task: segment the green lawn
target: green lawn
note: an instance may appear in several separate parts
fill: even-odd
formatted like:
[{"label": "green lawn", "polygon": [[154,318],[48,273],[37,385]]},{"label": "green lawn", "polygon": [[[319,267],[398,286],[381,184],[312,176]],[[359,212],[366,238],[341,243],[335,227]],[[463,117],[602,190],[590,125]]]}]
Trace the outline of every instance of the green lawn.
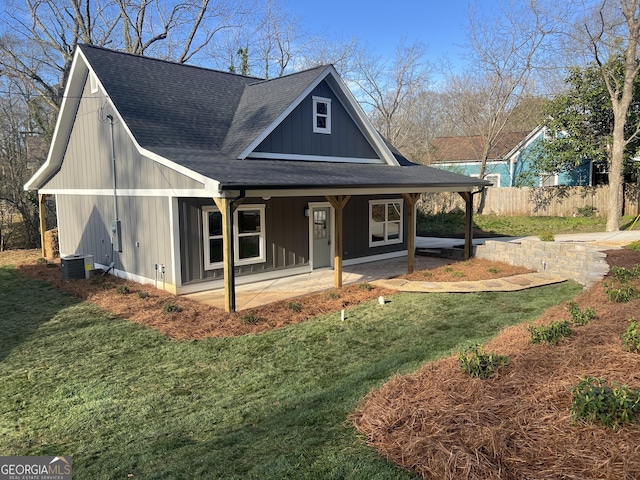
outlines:
[{"label": "green lawn", "polygon": [[506,326],[534,318],[549,306],[570,299],[582,289],[571,282],[513,293],[459,294],[397,294],[383,307],[371,302],[348,310],[347,320],[342,322],[338,313],[258,335],[195,341],[174,341],[141,326],[108,315],[89,303],[80,303],[54,289],[19,275],[14,269],[0,268],[0,376],[3,385],[0,400],[0,455],[73,455],[74,479],[127,478],[128,473],[139,479],[201,478],[396,479],[413,477],[380,459],[365,446],[345,420],[365,393],[394,375],[415,370],[423,363],[449,354],[468,340],[485,341]]},{"label": "green lawn", "polygon": [[[474,215],[474,227],[482,232],[475,233],[486,234],[493,236],[536,236],[546,231],[556,234],[583,233],[600,232],[605,231],[606,221],[605,217],[528,217],[488,215]],[[426,236],[464,238],[465,218],[463,211],[443,214],[430,215],[418,214],[417,230],[418,236]],[[634,220],[635,216],[626,216],[621,218],[620,229],[625,230],[630,227]],[[640,230],[640,221],[634,226],[634,230]]]}]

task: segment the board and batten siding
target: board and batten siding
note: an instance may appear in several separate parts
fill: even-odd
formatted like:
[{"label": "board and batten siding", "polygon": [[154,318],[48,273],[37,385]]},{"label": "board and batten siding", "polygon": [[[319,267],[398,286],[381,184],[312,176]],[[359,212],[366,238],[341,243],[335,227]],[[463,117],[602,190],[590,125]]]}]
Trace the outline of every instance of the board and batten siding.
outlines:
[{"label": "board and batten siding", "polygon": [[[341,157],[375,159],[379,157],[349,114],[335,95],[327,83],[323,81],[313,90],[312,94],[303,100],[269,135],[254,151],[258,152],[292,154],[316,156],[332,156]],[[331,134],[313,133],[313,96],[331,98]]]},{"label": "board and batten siding", "polygon": [[[308,218],[304,216],[304,209],[309,201],[325,201],[321,198],[311,199],[307,198],[278,197],[265,200],[258,198],[245,198],[241,205],[265,205],[265,248],[266,262],[240,266],[234,268],[238,276],[282,270],[309,265],[309,239]],[[223,269],[204,270],[204,241],[202,219],[202,207],[215,206],[213,200],[192,198],[179,200],[179,223],[181,243],[180,250],[182,261],[182,284],[223,278]]]},{"label": "board and batten siding", "polygon": [[110,107],[108,99],[101,93],[91,93],[89,81],[87,79],[71,132],[68,144],[60,170],[42,187],[49,190],[80,189],[113,189],[111,137],[109,114],[114,117],[114,136],[117,189],[202,189],[203,184],[140,154],[124,127]]},{"label": "board and batten siding", "polygon": [[[343,236],[343,259],[347,260],[390,253],[407,249],[407,205],[402,198],[402,195],[377,195],[373,196],[352,196],[347,203],[344,209]],[[397,244],[369,247],[369,200],[382,200],[384,199],[399,199],[403,206],[403,241]]]},{"label": "board and batten siding", "polygon": [[80,254],[93,254],[95,264],[108,265],[113,261],[116,269],[140,276],[150,280],[155,280],[156,272],[154,264],[164,265],[167,285],[173,277],[171,259],[169,208],[169,199],[162,197],[118,197],[118,210],[127,214],[120,214],[122,237],[122,252],[111,252],[111,225],[114,218],[114,202],[112,196],[80,195],[69,195],[57,194],[56,203],[60,236],[59,241],[61,255]]},{"label": "board and batten siding", "polygon": [[[377,196],[353,196],[345,206],[343,230],[343,252],[345,260],[371,256],[406,250],[407,246],[407,207],[399,195],[379,195]],[[305,207],[312,202],[327,202],[325,197],[275,197],[268,200],[246,198],[241,205],[265,205],[266,262],[236,267],[236,275],[240,276],[282,270],[309,265],[309,218],[304,215]],[[214,205],[213,201],[206,199],[180,199],[179,204],[179,216],[181,245],[180,250],[182,261],[182,283],[186,284],[223,278],[223,270],[204,270],[204,240],[202,220],[202,208]],[[403,204],[403,243],[373,247],[369,247],[369,203],[370,199],[399,199]]]}]

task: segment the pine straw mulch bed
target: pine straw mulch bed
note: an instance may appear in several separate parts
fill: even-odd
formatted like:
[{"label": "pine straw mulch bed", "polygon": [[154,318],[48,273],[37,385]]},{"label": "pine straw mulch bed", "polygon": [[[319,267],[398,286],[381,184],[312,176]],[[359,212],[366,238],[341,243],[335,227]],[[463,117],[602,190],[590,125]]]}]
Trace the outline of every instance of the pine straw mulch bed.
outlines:
[{"label": "pine straw mulch bed", "polygon": [[[208,337],[223,337],[257,333],[302,321],[323,314],[337,311],[376,298],[381,295],[386,296],[395,292],[371,284],[371,290],[364,289],[357,285],[351,285],[330,291],[278,302],[254,309],[231,313],[182,297],[176,296],[153,287],[123,280],[110,275],[97,277],[87,280],[72,280],[66,283],[62,279],[58,261],[46,265],[38,263],[39,250],[9,251],[0,253],[0,265],[7,264],[19,265],[19,272],[46,282],[76,297],[87,300],[116,315],[158,330],[174,339],[198,339]],[[512,275],[514,267],[496,262],[475,259],[429,270],[429,281],[449,281],[452,271],[460,272],[465,280],[489,278]],[[163,311],[168,303],[177,306],[181,311],[170,313]],[[115,288],[125,285],[129,287],[129,294],[118,294]],[[424,272],[415,272],[424,280]],[[298,304],[292,309],[291,302]]]},{"label": "pine straw mulch bed", "polygon": [[[355,284],[329,291],[282,301],[256,308],[235,313],[227,313],[220,309],[157,289],[149,285],[143,285],[117,278],[111,275],[94,277],[87,280],[62,281],[59,260],[46,264],[38,263],[39,250],[14,250],[0,253],[0,265],[17,265],[20,272],[28,276],[49,283],[55,287],[78,298],[87,300],[116,315],[155,329],[174,339],[199,339],[209,337],[223,337],[257,333],[291,324],[298,323],[322,314],[338,311],[378,297],[390,295],[393,291],[373,285],[369,291]],[[465,280],[484,279],[512,275],[513,267],[503,263],[475,259],[465,262],[460,262],[428,270],[430,281],[450,281],[452,271],[459,272]],[[164,307],[170,304],[180,308],[179,312],[166,313]],[[117,293],[116,288],[127,285],[129,294]],[[415,272],[424,280],[424,272]]]},{"label": "pine straw mulch bed", "polygon": [[[599,317],[585,326],[574,328],[574,334],[556,346],[531,345],[526,325],[510,327],[485,346],[485,351],[507,355],[510,363],[489,380],[474,379],[463,374],[457,364],[457,355],[428,364],[414,374],[396,377],[379,389],[368,394],[350,419],[372,447],[389,460],[426,479],[640,479],[640,425],[624,426],[615,430],[574,421],[570,416],[571,389],[585,376],[602,378],[636,388],[640,388],[640,354],[622,351],[621,336],[632,317],[639,314],[640,300],[623,303],[609,303],[602,282],[585,291],[574,300],[580,308],[593,307]],[[607,251],[609,265],[630,267],[640,263],[640,253],[627,250]],[[541,324],[569,318],[564,304],[550,309],[534,323]]]},{"label": "pine straw mulch bed", "polygon": [[405,274],[399,277],[411,281],[445,282],[466,281],[487,280],[534,272],[524,267],[511,265],[478,258],[473,259],[452,264],[434,269],[416,271],[410,274]]}]

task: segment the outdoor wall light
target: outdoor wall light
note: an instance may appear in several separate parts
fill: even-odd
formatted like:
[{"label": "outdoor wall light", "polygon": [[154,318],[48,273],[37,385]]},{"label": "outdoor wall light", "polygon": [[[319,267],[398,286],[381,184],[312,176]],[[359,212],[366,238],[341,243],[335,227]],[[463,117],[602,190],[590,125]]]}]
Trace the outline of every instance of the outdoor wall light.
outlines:
[{"label": "outdoor wall light", "polygon": [[309,217],[310,215],[310,211],[308,206],[304,208],[304,215],[305,217]]}]

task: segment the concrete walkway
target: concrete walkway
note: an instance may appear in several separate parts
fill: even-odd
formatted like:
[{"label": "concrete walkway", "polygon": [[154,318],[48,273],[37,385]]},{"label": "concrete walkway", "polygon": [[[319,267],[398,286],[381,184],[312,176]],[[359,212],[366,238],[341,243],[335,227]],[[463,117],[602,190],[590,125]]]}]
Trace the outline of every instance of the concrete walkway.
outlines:
[{"label": "concrete walkway", "polygon": [[464,293],[498,291],[515,291],[557,283],[564,282],[566,278],[556,275],[541,273],[530,273],[494,279],[475,281],[445,282],[433,282],[411,281],[397,278],[378,280],[371,283],[386,288],[406,292],[443,293]]}]

